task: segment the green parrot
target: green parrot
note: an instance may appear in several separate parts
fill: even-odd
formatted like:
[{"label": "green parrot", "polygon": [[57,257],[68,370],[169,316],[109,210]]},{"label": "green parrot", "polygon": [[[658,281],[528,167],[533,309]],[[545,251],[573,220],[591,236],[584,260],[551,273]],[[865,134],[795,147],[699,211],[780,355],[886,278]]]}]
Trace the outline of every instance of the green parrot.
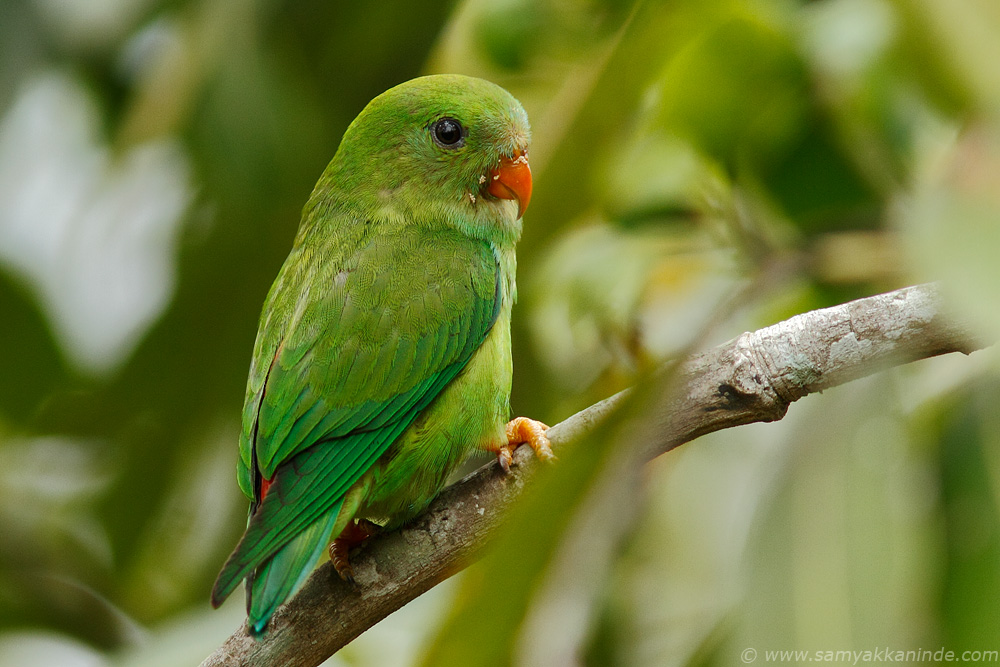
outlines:
[{"label": "green parrot", "polygon": [[454,74],[414,78],[378,96],[352,122],[304,208],[295,242],[265,300],[253,353],[242,417],[238,482],[251,504],[246,531],[216,580],[211,601],[216,608],[245,578],[249,632],[259,636],[277,607],[294,594],[326,551],[343,579],[354,580],[347,552],[371,533],[377,521],[390,530],[417,515],[438,494],[455,468],[475,449],[494,452],[508,470],[513,446],[528,442],[543,460],[553,457],[541,423],[522,418],[507,422],[511,381],[510,314],[515,297],[515,249],[532,186],[527,154],[530,133],[526,112],[506,90],[484,80]]}]

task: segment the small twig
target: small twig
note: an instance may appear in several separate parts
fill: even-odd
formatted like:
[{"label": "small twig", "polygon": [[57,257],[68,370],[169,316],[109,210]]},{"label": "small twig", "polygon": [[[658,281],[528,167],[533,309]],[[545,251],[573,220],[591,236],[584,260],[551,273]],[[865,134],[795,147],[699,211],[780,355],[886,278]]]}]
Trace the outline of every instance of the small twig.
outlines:
[{"label": "small twig", "polygon": [[[969,330],[948,321],[943,315],[940,295],[933,286],[924,284],[800,315],[694,356],[680,367],[654,416],[653,440],[643,445],[651,457],[707,433],[747,423],[782,419],[791,403],[808,394],[872,374],[889,367],[950,352],[968,353],[978,348]],[[476,560],[537,466],[529,447],[515,451],[515,467],[505,477],[494,461],[445,490],[424,514],[406,528],[375,537],[353,558],[358,587],[341,582],[328,563],[317,569],[300,592],[273,616],[266,638],[257,642],[240,627],[201,667],[228,665],[285,665],[293,667],[314,667],[387,615]],[[620,405],[626,391],[583,410],[548,431],[556,449],[586,433]]]}]

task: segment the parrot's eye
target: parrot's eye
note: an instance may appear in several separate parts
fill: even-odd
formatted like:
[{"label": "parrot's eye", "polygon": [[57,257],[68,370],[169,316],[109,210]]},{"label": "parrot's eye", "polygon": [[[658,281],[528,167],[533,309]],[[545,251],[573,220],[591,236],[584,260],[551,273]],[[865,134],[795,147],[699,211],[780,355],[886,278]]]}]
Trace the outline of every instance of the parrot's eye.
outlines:
[{"label": "parrot's eye", "polygon": [[447,147],[456,147],[462,144],[465,134],[464,127],[455,119],[446,117],[439,120],[434,123],[431,129],[435,140],[440,145]]}]

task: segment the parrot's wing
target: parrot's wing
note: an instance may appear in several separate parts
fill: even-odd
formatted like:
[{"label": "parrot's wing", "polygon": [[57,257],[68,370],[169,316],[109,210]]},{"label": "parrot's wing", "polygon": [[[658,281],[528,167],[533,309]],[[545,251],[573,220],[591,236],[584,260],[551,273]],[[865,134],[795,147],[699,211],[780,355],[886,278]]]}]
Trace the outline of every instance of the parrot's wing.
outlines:
[{"label": "parrot's wing", "polygon": [[[245,427],[250,417],[249,447],[243,447],[253,486],[253,511],[246,532],[217,579],[211,599],[217,606],[240,582],[297,535],[322,517],[464,367],[496,321],[500,306],[501,288],[497,260],[490,246],[458,234],[430,236],[417,230],[400,230],[390,239],[384,234],[358,245],[361,249],[340,262],[315,252],[294,262],[303,277],[283,269],[267,302],[288,315],[263,323],[258,349],[273,341],[273,351],[259,391],[251,385],[248,401],[256,401],[256,409],[244,410]],[[261,478],[271,481],[266,494],[260,494]],[[295,300],[281,307],[282,291]]]}]

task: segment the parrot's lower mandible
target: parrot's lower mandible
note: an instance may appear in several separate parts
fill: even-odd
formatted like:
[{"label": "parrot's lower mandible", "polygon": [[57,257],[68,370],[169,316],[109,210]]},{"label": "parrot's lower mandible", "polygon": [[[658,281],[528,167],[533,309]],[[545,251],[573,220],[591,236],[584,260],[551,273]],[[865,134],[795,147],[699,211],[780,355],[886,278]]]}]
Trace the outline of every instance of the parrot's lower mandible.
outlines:
[{"label": "parrot's lower mandible", "polygon": [[347,550],[368,536],[373,521],[391,529],[422,512],[469,453],[477,449],[496,453],[505,470],[511,462],[511,448],[527,441],[543,459],[552,457],[542,424],[521,417],[508,423],[511,380],[510,313],[515,297],[515,247],[532,190],[528,153],[530,132],[525,110],[506,90],[483,80],[453,74],[416,78],[374,98],[346,130],[338,150],[309,197],[292,248],[265,300],[255,343],[242,417],[238,482],[251,503],[247,530],[220,573],[211,595],[215,607],[246,579],[249,632],[260,635],[277,607],[295,592],[327,550],[341,577],[353,579]]}]

